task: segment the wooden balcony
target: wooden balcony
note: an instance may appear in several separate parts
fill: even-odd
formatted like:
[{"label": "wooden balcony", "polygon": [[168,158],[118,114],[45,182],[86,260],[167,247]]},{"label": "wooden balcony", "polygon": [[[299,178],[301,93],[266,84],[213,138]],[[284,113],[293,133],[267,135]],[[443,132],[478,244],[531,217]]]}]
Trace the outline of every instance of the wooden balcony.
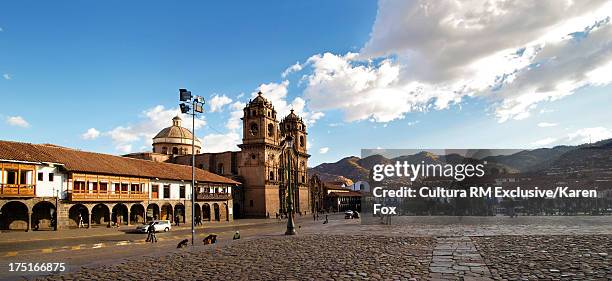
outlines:
[{"label": "wooden balcony", "polygon": [[212,193],[204,192],[202,193],[198,193],[196,199],[197,200],[227,200],[231,199],[231,194],[225,193]]},{"label": "wooden balcony", "polygon": [[0,184],[0,197],[35,197],[35,185],[17,184]]},{"label": "wooden balcony", "polygon": [[118,193],[105,192],[97,193],[83,193],[71,191],[68,191],[68,200],[73,201],[143,201],[148,199],[148,193],[141,193],[143,192],[133,193],[124,192]]}]

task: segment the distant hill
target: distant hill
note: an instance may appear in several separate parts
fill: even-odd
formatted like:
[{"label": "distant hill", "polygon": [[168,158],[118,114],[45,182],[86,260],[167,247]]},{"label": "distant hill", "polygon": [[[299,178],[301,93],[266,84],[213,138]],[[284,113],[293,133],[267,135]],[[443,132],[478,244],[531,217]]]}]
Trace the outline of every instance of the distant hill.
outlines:
[{"label": "distant hill", "polygon": [[363,158],[353,156],[344,158],[334,163],[324,163],[309,169],[309,176],[316,174],[324,181],[335,181],[354,182],[368,179],[370,170],[376,164],[387,163],[394,163],[398,161],[406,161],[410,163],[419,163],[423,162],[427,164],[448,163],[454,164],[461,163],[476,163],[487,160],[487,167],[508,173],[525,172],[536,172],[562,166],[573,165],[587,161],[602,161],[597,155],[605,155],[604,158],[612,154],[612,138],[591,144],[585,144],[574,146],[558,146],[551,148],[542,148],[530,150],[524,150],[510,155],[490,156],[479,159],[466,158],[458,154],[436,155],[429,152],[421,152],[411,155],[400,156],[392,159],[388,159],[381,155],[374,155]]}]

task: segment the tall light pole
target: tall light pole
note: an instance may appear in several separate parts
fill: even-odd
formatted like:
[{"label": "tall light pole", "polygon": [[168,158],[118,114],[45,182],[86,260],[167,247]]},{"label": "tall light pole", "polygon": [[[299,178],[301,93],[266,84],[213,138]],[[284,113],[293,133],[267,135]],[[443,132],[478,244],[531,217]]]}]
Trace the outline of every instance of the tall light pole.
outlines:
[{"label": "tall light pole", "polygon": [[195,185],[195,123],[195,117],[197,113],[203,113],[203,106],[205,102],[203,97],[199,96],[192,96],[191,92],[185,89],[179,89],[179,94],[181,103],[180,106],[181,112],[184,114],[190,114],[192,117],[192,149],[191,153],[192,157],[191,165],[192,165],[191,206],[192,215],[191,222],[191,229],[192,237],[191,241],[193,247],[195,238],[195,194],[196,190]]},{"label": "tall light pole", "polygon": [[287,203],[287,209],[288,217],[287,226],[286,230],[285,235],[293,235],[297,234],[295,230],[295,227],[293,219],[293,206],[292,183],[291,178],[292,174],[291,167],[292,159],[291,159],[293,151],[293,139],[291,136],[287,136],[283,141],[282,150],[285,154],[287,159],[287,196],[288,194]]}]

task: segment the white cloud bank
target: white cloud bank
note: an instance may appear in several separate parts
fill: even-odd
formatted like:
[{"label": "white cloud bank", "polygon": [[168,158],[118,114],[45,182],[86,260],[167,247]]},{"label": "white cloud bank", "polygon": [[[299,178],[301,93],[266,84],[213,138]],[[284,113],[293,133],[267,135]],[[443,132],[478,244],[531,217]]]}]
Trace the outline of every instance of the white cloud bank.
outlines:
[{"label": "white cloud bank", "polygon": [[557,123],[543,122],[541,122],[537,124],[537,126],[542,128],[549,127],[554,127],[558,125]]},{"label": "white cloud bank", "polygon": [[[171,126],[173,117],[178,116],[183,119],[183,126],[190,128],[191,122],[191,116],[180,113],[180,108],[172,108],[166,109],[163,105],[158,105],[142,112],[140,116],[140,121],[134,124],[118,126],[109,131],[102,133],[103,136],[110,137],[115,145],[116,150],[122,153],[128,153],[133,152],[134,143],[144,142],[145,147],[152,148],[152,138],[163,128]],[[206,124],[205,119],[196,118],[195,125],[196,129],[200,128]]]},{"label": "white cloud bank", "polygon": [[329,53],[313,55],[303,65],[297,64],[288,68],[282,76],[303,69],[312,70],[301,79],[306,85],[304,95],[310,109],[318,112],[328,110],[342,110],[346,121],[368,120],[386,122],[404,118],[407,112],[445,109],[470,97],[489,99],[494,114],[499,122],[526,118],[542,102],[551,101],[573,94],[581,87],[604,85],[612,82],[612,27],[610,20],[612,3],[602,0],[580,1],[561,1],[553,0],[531,1],[514,0],[502,1],[391,1],[381,0],[379,4],[377,16],[369,40],[359,52],[341,55]]},{"label": "white cloud bank", "polygon": [[23,117],[19,116],[10,116],[6,118],[6,123],[9,125],[19,127],[26,128],[30,127],[30,125]]},{"label": "white cloud bank", "polygon": [[329,151],[329,147],[322,147],[319,149],[319,153],[321,154],[325,154]]},{"label": "white cloud bank", "polygon": [[91,140],[95,139],[99,137],[101,133],[97,129],[93,128],[89,128],[86,132],[81,135],[81,138],[85,140]]},{"label": "white cloud bank", "polygon": [[233,100],[225,95],[219,95],[217,94],[210,99],[209,104],[211,109],[210,112],[218,112],[222,111],[223,107],[226,105],[230,104]]}]

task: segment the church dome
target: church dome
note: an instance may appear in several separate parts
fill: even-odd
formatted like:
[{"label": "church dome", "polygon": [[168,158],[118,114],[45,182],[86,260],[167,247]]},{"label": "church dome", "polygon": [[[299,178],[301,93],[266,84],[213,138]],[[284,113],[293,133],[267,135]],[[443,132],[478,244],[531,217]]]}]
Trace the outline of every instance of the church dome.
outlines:
[{"label": "church dome", "polygon": [[173,125],[169,127],[162,129],[154,138],[154,139],[159,138],[184,138],[191,139],[193,135],[191,131],[181,126],[181,121],[183,120],[179,117],[177,116],[172,119],[173,123]]},{"label": "church dome", "polygon": [[[191,151],[191,147],[193,134],[190,130],[181,126],[182,119],[177,116],[172,119],[172,126],[162,129],[153,139],[154,151],[163,153],[164,154],[185,154]],[[195,146],[198,153],[201,148],[201,142],[196,138],[195,141]],[[171,152],[176,146],[179,152],[178,153]]]}]

